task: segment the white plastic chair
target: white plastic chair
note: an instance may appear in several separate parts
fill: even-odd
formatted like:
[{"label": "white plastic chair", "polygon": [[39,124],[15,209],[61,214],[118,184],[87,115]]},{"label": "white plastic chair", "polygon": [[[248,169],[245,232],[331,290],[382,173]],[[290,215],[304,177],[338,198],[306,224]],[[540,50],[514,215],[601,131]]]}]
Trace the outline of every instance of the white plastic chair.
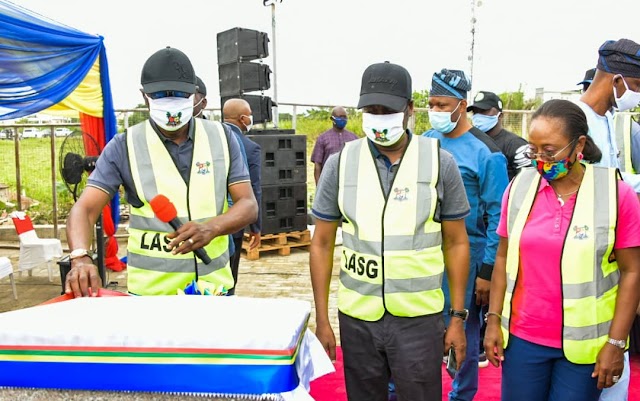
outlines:
[{"label": "white plastic chair", "polygon": [[6,257],[0,257],[0,280],[8,276],[11,284],[14,297],[15,300],[18,300],[16,287],[14,278],[13,269],[10,259]]},{"label": "white plastic chair", "polygon": [[20,240],[20,253],[18,271],[29,271],[29,275],[32,275],[32,269],[46,262],[48,270],[49,280],[52,283],[52,262],[54,258],[58,258],[62,256],[62,248],[60,240],[53,238],[39,238],[34,228],[30,217],[23,212],[11,212],[11,217]]}]

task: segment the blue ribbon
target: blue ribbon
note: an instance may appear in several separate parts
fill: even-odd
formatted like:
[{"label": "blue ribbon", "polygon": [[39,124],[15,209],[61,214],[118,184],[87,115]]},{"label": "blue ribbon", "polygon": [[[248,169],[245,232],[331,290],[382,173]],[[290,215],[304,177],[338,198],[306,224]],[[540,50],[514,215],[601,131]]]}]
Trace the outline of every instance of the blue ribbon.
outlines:
[{"label": "blue ribbon", "polygon": [[98,391],[174,392],[189,392],[243,394],[272,394],[290,391],[298,387],[299,381],[294,365],[244,365],[138,364],[102,363],[81,363],[0,361],[0,386],[34,388]]}]

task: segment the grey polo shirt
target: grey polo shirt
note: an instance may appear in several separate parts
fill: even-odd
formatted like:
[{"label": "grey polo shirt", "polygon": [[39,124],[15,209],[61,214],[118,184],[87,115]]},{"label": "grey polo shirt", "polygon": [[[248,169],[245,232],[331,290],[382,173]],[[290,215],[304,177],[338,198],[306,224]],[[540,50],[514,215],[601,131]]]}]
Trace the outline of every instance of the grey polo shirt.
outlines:
[{"label": "grey polo shirt", "polygon": [[[456,163],[452,155],[440,148],[440,161],[439,176],[436,188],[439,200],[434,217],[436,221],[449,220],[457,220],[465,218],[469,213],[470,209],[462,179]],[[338,206],[338,189],[339,181],[338,172],[340,152],[330,156],[323,168],[314,199],[312,210],[313,215],[319,219],[329,221],[338,221],[343,218]],[[378,172],[385,195],[388,195],[392,183],[398,170],[400,159],[392,164],[386,156],[380,153],[371,142],[367,140],[371,151],[375,159]],[[410,141],[413,135],[408,133]]]},{"label": "grey polo shirt", "polygon": [[[106,145],[97,162],[95,169],[88,178],[87,185],[103,190],[112,196],[116,193],[121,185],[125,188],[126,201],[134,207],[141,207],[142,203],[136,193],[127,152],[126,135],[119,134]],[[164,144],[180,173],[185,183],[189,183],[193,152],[195,124],[190,123],[187,141],[177,144],[161,135],[152,120],[151,125],[162,140]],[[230,166],[228,178],[228,186],[241,182],[249,182],[250,178],[248,170],[243,160],[238,143],[234,135],[230,135],[229,128],[224,129],[229,144]],[[213,123],[203,119],[202,124]]]}]

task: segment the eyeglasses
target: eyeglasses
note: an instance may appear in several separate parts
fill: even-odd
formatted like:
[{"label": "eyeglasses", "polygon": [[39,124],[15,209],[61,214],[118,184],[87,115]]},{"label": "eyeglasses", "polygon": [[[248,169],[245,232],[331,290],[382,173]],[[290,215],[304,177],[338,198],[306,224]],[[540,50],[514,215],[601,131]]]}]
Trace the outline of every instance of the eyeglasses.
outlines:
[{"label": "eyeglasses", "polygon": [[193,94],[187,93],[189,92],[177,91],[168,90],[166,91],[161,91],[147,94],[148,97],[152,99],[159,99],[167,97],[173,97],[188,98]]},{"label": "eyeglasses", "polygon": [[[538,153],[533,152],[533,149],[530,147],[528,151],[524,152],[523,155],[527,158],[532,160],[539,159],[546,162],[552,162],[556,161],[555,158],[571,145],[577,141],[573,140],[564,147],[555,153],[551,151],[546,151]],[[570,150],[573,151],[573,148]]]}]

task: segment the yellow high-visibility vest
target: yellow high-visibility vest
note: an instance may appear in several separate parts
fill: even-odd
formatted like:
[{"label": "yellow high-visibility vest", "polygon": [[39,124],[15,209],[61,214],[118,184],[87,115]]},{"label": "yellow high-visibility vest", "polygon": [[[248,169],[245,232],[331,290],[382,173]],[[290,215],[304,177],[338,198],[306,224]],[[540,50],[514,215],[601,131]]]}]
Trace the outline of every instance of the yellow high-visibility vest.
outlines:
[{"label": "yellow high-visibility vest", "polygon": [[140,208],[131,208],[128,248],[128,288],[131,293],[142,295],[167,295],[176,294],[177,289],[182,289],[195,278],[196,267],[199,279],[231,289],[234,284],[229,265],[228,235],[216,237],[204,248],[212,260],[211,264],[205,265],[191,253],[172,255],[167,245],[170,241],[165,236],[174,231],[169,224],[157,219],[149,203],[158,193],[167,196],[176,207],[181,222],[194,221],[202,223],[227,211],[227,178],[230,164],[229,145],[221,123],[193,118],[195,126],[193,153],[189,185],[185,183],[159,135],[152,128],[148,120],[131,128],[127,134],[128,156],[136,193],[143,204]]},{"label": "yellow high-visibility vest", "polygon": [[632,130],[632,118],[630,113],[618,112],[614,114],[613,123],[616,139],[618,144],[622,143],[619,156],[621,161],[620,165],[621,167],[621,171],[633,174],[636,173],[633,167],[632,160],[632,146],[631,142]]},{"label": "yellow high-visibility vest", "polygon": [[[563,315],[562,348],[566,359],[577,364],[591,364],[595,362],[598,353],[607,340],[609,330],[614,313],[620,274],[613,253],[618,206],[617,191],[619,170],[586,164],[584,177],[578,192],[572,218],[564,243],[560,265],[562,289]],[[505,347],[508,346],[510,320],[513,292],[518,278],[520,255],[520,238],[537,195],[541,177],[535,169],[525,169],[513,180],[508,199],[508,220],[507,285],[503,306],[501,322]]]},{"label": "yellow high-visibility vest", "polygon": [[388,196],[383,193],[374,158],[366,139],[356,140],[346,144],[340,155],[339,170],[339,207],[344,218],[342,227],[343,237],[343,252],[341,260],[338,307],[341,312],[358,319],[369,321],[379,320],[386,310],[395,316],[412,317],[443,312],[444,298],[441,288],[444,270],[441,225],[433,219],[439,198],[436,188],[439,175],[439,142],[435,139],[413,135],[403,156]]}]

